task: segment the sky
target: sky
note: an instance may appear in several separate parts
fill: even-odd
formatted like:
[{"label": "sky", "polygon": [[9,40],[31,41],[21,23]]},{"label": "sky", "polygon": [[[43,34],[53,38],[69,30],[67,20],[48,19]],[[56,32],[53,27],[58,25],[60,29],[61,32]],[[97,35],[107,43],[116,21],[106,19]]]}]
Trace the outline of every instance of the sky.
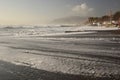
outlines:
[{"label": "sky", "polygon": [[4,25],[11,24],[46,24],[55,19],[64,17],[73,16],[87,17],[92,16],[101,16],[106,14],[110,11],[108,10],[112,10],[112,12],[120,11],[120,4],[119,6],[120,0],[0,0],[0,24],[6,24]]}]

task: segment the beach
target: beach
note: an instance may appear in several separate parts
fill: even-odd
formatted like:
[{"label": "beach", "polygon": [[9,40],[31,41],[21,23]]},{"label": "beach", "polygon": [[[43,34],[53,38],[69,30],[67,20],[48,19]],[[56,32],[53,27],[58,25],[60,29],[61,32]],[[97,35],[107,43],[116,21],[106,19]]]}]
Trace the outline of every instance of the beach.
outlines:
[{"label": "beach", "polygon": [[75,27],[57,27],[53,26],[55,27],[30,27],[32,28],[27,27],[11,28],[12,27],[1,28],[0,31],[0,62],[0,80],[107,80],[119,80],[120,78],[120,34],[120,30],[116,28],[96,28],[94,29],[93,27],[88,29],[89,26],[84,28],[84,29],[80,27],[73,28]]}]

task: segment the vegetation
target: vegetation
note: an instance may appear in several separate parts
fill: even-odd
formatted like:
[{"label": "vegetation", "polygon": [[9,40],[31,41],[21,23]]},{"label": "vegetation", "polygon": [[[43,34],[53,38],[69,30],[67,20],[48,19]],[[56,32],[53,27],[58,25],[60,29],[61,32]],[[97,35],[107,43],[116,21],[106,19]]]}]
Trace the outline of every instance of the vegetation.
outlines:
[{"label": "vegetation", "polygon": [[120,11],[118,12],[116,12],[113,16],[113,20],[118,21],[120,17]]},{"label": "vegetation", "polygon": [[119,24],[120,20],[120,11],[119,11],[115,13],[110,15],[105,15],[101,17],[89,17],[87,23],[93,25],[96,23],[98,23],[102,25],[115,25]]}]

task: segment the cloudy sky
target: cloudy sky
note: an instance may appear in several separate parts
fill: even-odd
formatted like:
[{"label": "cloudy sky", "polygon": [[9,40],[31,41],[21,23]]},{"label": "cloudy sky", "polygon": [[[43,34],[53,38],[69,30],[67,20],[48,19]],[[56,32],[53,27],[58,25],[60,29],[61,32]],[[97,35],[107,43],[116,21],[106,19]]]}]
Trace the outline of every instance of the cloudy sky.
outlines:
[{"label": "cloudy sky", "polygon": [[89,16],[101,16],[107,14],[107,13],[110,9],[114,12],[116,11],[120,11],[120,4],[119,6],[120,0],[0,0],[0,24],[45,24],[57,18],[72,16],[88,17]]}]

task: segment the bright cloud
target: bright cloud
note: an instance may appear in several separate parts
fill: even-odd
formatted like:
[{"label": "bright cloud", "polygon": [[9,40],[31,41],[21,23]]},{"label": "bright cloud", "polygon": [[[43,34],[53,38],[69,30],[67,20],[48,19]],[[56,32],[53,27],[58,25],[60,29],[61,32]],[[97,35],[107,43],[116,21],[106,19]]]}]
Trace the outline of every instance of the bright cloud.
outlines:
[{"label": "bright cloud", "polygon": [[82,4],[74,6],[72,9],[72,11],[78,13],[83,16],[86,16],[95,9],[92,8],[90,7],[85,3],[82,3]]}]

